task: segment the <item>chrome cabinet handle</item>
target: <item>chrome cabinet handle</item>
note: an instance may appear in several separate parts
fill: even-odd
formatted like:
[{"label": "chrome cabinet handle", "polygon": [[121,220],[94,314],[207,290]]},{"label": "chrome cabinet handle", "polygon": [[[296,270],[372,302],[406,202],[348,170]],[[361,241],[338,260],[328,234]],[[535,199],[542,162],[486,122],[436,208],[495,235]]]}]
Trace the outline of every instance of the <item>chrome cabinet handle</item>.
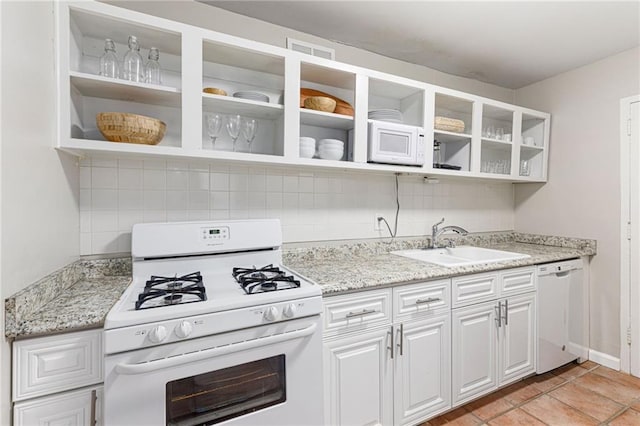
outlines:
[{"label": "chrome cabinet handle", "polygon": [[374,309],[363,309],[362,311],[356,312],[349,312],[346,314],[346,318],[351,318],[358,317],[374,313],[377,313],[378,311]]},{"label": "chrome cabinet handle", "polygon": [[433,302],[437,302],[443,300],[440,298],[435,298],[429,297],[425,299],[417,299],[415,302],[416,305],[432,303]]},{"label": "chrome cabinet handle", "polygon": [[392,326],[390,326],[390,331],[387,333],[390,334],[390,346],[386,346],[388,347],[386,348],[390,350],[390,358],[393,359],[394,357],[394,327]]},{"label": "chrome cabinet handle", "polygon": [[504,303],[505,312],[504,319],[504,323],[506,327],[508,324],[508,300],[505,300]]},{"label": "chrome cabinet handle", "polygon": [[97,420],[96,416],[97,416],[96,410],[97,396],[97,392],[95,389],[91,391],[91,395],[90,414],[90,425],[92,426],[97,424]]},{"label": "chrome cabinet handle", "polygon": [[400,354],[402,357],[403,353],[403,323],[401,323],[398,331],[399,335],[399,342],[397,345],[399,348]]},{"label": "chrome cabinet handle", "polygon": [[496,319],[495,319],[499,329],[502,325],[502,302],[498,302],[498,306],[495,308],[497,312]]}]

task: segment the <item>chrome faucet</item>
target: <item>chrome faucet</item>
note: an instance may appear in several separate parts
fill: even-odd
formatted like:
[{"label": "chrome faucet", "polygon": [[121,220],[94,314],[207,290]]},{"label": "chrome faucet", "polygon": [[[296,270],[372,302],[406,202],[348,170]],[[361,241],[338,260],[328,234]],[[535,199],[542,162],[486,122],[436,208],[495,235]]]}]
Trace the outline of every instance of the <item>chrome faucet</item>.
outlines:
[{"label": "chrome faucet", "polygon": [[439,228],[439,226],[445,222],[445,218],[441,218],[443,219],[432,226],[432,233],[430,243],[427,248],[430,249],[440,248],[442,247],[438,242],[438,237],[442,234],[448,231],[451,231],[464,236],[469,233],[465,229],[458,226],[452,225]]}]

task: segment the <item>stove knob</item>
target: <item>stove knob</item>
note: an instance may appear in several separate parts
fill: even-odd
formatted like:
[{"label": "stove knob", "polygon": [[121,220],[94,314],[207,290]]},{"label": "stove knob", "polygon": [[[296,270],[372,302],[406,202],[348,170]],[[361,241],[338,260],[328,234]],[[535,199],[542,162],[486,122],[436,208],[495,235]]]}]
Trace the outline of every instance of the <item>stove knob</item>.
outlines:
[{"label": "stove knob", "polygon": [[287,318],[291,318],[294,317],[297,311],[297,308],[295,304],[292,303],[288,305],[283,309],[283,316]]},{"label": "stove knob", "polygon": [[182,321],[179,325],[176,326],[174,331],[176,335],[180,338],[184,338],[188,337],[191,333],[193,329],[192,325],[190,322],[186,321]]},{"label": "stove knob", "polygon": [[156,327],[150,331],[148,336],[150,341],[153,343],[159,343],[163,341],[167,336],[167,332],[165,327],[160,325]]},{"label": "stove knob", "polygon": [[264,319],[267,321],[274,321],[278,318],[278,314],[279,314],[278,310],[276,307],[272,306],[272,307],[267,308],[264,314]]}]

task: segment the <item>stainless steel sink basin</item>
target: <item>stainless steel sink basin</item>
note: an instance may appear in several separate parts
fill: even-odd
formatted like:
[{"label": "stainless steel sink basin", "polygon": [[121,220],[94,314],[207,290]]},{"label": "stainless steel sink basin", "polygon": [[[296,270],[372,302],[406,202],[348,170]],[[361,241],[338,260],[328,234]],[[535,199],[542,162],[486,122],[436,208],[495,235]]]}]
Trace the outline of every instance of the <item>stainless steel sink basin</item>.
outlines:
[{"label": "stainless steel sink basin", "polygon": [[394,251],[390,253],[397,255],[406,257],[447,267],[455,267],[497,262],[527,258],[531,256],[526,254],[469,246],[459,246],[461,247],[434,249],[421,249]]}]

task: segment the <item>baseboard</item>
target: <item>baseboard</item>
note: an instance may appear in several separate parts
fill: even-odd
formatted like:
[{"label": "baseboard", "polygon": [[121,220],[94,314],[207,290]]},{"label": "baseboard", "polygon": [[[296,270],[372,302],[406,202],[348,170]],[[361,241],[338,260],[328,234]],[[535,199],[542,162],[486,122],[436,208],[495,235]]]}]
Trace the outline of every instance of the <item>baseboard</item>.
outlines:
[{"label": "baseboard", "polygon": [[593,349],[589,349],[589,360],[590,360],[606,367],[619,371],[621,366],[620,359],[604,353],[596,351]]}]

